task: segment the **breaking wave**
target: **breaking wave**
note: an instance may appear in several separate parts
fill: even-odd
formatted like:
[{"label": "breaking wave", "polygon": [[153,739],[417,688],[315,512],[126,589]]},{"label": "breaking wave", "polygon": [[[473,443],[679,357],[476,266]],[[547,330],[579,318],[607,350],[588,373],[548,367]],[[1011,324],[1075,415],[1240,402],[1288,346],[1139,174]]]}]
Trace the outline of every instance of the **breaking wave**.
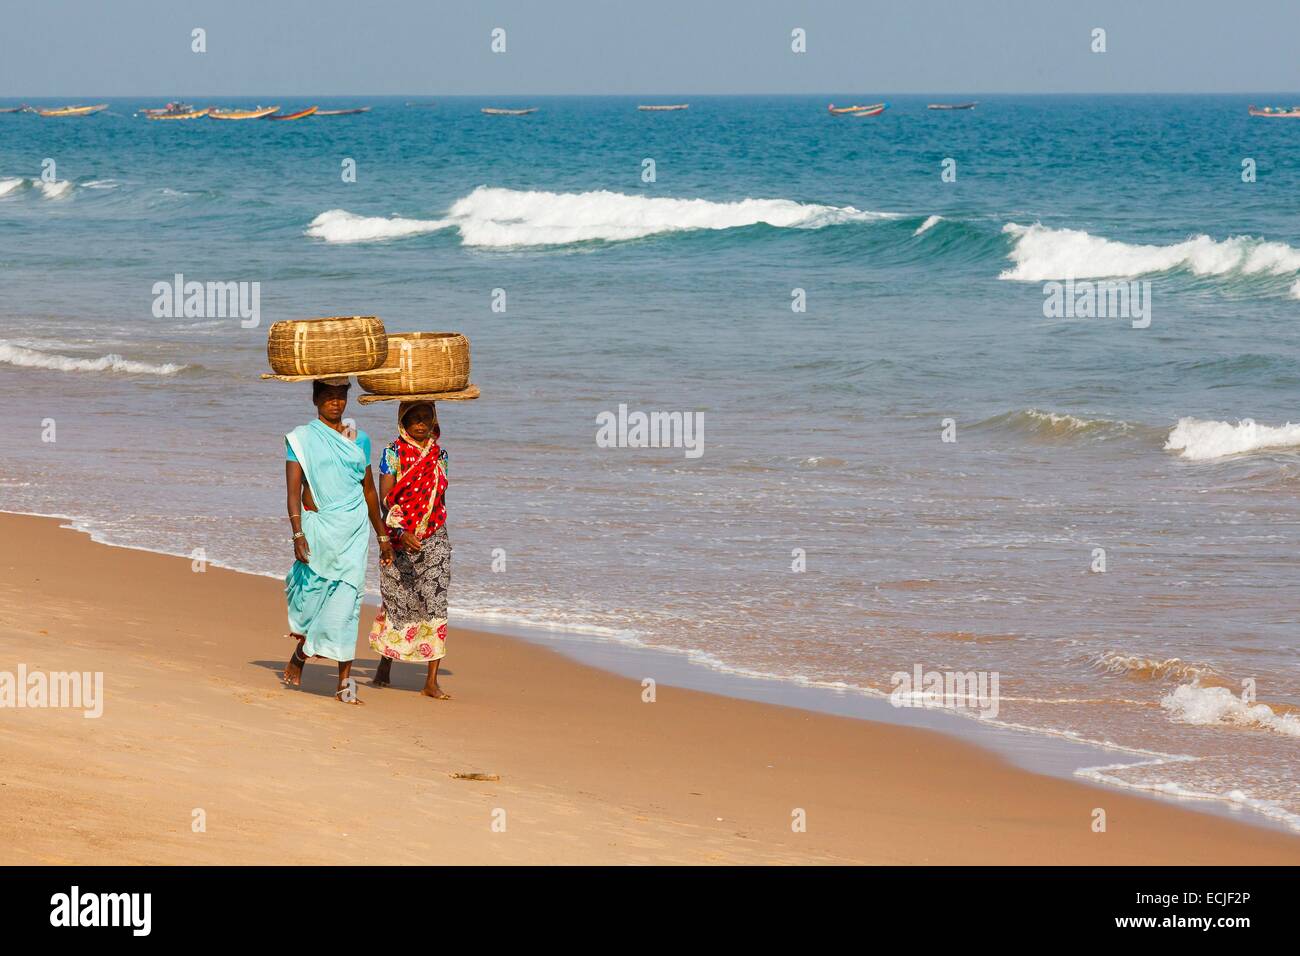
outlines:
[{"label": "breaking wave", "polygon": [[1014,244],[1008,256],[1015,265],[998,276],[1003,280],[1038,281],[1110,277],[1125,277],[1183,269],[1200,276],[1233,274],[1282,276],[1300,272],[1300,251],[1286,244],[1244,236],[1215,240],[1203,234],[1169,245],[1132,244],[1094,236],[1083,230],[1050,228],[1038,223],[1028,226],[1008,222],[1002,232],[1014,238]]},{"label": "breaking wave", "polygon": [[1166,450],[1177,451],[1183,459],[1197,461],[1209,460],[1270,449],[1300,448],[1300,424],[1287,423],[1281,426],[1260,425],[1250,419],[1242,419],[1236,424],[1220,421],[1208,421],[1185,417],[1180,420],[1171,431],[1164,446]]},{"label": "breaking wave", "polygon": [[945,217],[938,215],[930,215],[924,221],[913,233],[913,236],[920,236],[943,220]]},{"label": "breaking wave", "polygon": [[354,214],[341,209],[333,209],[320,214],[307,226],[306,235],[334,243],[350,243],[379,241],[401,238],[438,231],[451,224],[445,220],[418,220],[401,218],[367,217]]},{"label": "breaking wave", "polygon": [[1180,685],[1161,699],[1160,704],[1174,719],[1184,723],[1206,726],[1237,727],[1267,730],[1289,736],[1300,737],[1300,719],[1296,715],[1276,712],[1271,706],[1255,702],[1248,703],[1225,686],[1202,686],[1196,683]]},{"label": "breaking wave", "polygon": [[1013,432],[1047,440],[1060,439],[1092,438],[1101,439],[1127,435],[1135,431],[1135,426],[1128,422],[1106,419],[1092,419],[1029,408],[1005,413],[979,422],[979,426]]},{"label": "breaking wave", "polygon": [[49,182],[42,180],[34,180],[33,184],[46,199],[53,199],[64,198],[72,192],[74,185],[71,181],[66,180]]},{"label": "breaking wave", "polygon": [[1198,681],[1218,676],[1211,664],[1185,661],[1179,658],[1159,660],[1139,655],[1111,651],[1100,655],[1094,662],[1096,667],[1105,672],[1141,681],[1179,680],[1184,681]]},{"label": "breaking wave", "polygon": [[178,373],[188,366],[173,363],[155,364],[129,360],[115,353],[91,359],[78,358],[21,347],[0,341],[0,363],[26,368],[38,368],[66,372],[113,372],[129,374],[144,374],[168,376]]},{"label": "breaking wave", "polygon": [[730,229],[762,224],[778,228],[817,229],[832,225],[900,218],[893,214],[778,199],[748,199],[732,202],[648,197],[603,191],[561,193],[480,187],[451,205],[446,218],[429,220],[360,216],[337,208],[321,214],[309,224],[306,234],[330,242],[361,242],[389,240],[456,227],[465,246],[492,248],[551,246],[593,241],[623,241],[677,232]]}]

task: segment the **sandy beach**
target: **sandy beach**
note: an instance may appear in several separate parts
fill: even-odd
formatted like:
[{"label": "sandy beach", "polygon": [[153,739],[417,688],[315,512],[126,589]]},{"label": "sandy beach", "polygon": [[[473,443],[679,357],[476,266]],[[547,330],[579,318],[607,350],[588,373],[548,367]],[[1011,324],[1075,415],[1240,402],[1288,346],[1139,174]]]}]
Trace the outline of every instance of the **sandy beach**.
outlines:
[{"label": "sandy beach", "polygon": [[[210,567],[198,574],[186,559],[103,546],[51,519],[0,515],[0,670],[103,672],[103,716],[88,720],[76,709],[7,708],[0,712],[0,864],[336,864],[429,863],[442,864],[1294,864],[1300,861],[1300,838],[1147,799],[1025,772],[988,753],[934,732],[829,716],[659,686],[654,703],[642,702],[642,683],[595,670],[523,641],[453,627],[443,673],[450,703],[419,696],[423,668],[398,665],[392,689],[366,687],[376,659],[359,640],[362,708],[334,701],[334,665],[312,662],[300,692],[281,687],[277,677],[289,652],[280,582]],[[1092,832],[1092,811],[1106,810],[1107,832]],[[457,778],[459,772],[498,775],[487,782]],[[799,810],[807,820],[806,833],[791,828]]]}]

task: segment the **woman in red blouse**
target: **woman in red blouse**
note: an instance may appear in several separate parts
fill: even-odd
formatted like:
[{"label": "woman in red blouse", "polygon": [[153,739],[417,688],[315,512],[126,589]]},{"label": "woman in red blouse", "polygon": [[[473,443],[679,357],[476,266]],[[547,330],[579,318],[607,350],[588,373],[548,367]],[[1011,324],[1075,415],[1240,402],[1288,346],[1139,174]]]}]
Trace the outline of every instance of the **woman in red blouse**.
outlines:
[{"label": "woman in red blouse", "polygon": [[445,653],[448,597],[452,550],[446,527],[447,452],[439,446],[440,431],[434,406],[431,402],[401,402],[398,413],[399,437],[384,449],[380,463],[380,497],[394,546],[393,564],[381,568],[381,592],[384,603],[371,629],[370,646],[382,656],[373,683],[381,688],[390,685],[392,661],[428,662],[428,675],[422,694],[435,699],[450,699],[437,682],[439,663]]}]

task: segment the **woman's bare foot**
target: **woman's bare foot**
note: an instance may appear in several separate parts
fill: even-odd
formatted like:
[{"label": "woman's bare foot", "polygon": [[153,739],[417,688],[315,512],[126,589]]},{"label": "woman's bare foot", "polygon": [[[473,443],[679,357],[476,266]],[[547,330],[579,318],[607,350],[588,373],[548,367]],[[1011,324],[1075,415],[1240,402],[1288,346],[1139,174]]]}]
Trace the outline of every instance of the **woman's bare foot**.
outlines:
[{"label": "woman's bare foot", "polygon": [[447,700],[452,699],[450,695],[442,691],[437,682],[435,680],[432,684],[428,684],[422,689],[421,693],[426,696],[440,700]]},{"label": "woman's bare foot", "polygon": [[302,641],[296,647],[282,674],[282,681],[286,686],[297,687],[301,685],[302,670],[306,660],[302,653]]},{"label": "woman's bare foot", "polygon": [[451,699],[451,695],[447,694],[440,689],[437,678],[441,659],[436,659],[429,662],[426,684],[420,693],[433,699],[446,700]]},{"label": "woman's bare foot", "polygon": [[371,686],[382,688],[390,686],[391,682],[391,664],[392,662],[390,658],[381,658],[372,681],[370,682]]}]

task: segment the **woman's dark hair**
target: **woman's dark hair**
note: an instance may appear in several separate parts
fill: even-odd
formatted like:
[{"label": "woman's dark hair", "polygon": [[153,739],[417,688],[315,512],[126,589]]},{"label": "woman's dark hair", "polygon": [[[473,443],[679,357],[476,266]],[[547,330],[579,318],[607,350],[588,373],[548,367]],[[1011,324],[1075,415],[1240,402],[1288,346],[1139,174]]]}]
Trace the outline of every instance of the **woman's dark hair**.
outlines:
[{"label": "woman's dark hair", "polygon": [[322,392],[326,389],[334,387],[340,387],[346,390],[350,388],[350,380],[342,385],[329,385],[326,380],[317,379],[312,381],[312,398],[313,404],[318,404],[321,398]]}]

